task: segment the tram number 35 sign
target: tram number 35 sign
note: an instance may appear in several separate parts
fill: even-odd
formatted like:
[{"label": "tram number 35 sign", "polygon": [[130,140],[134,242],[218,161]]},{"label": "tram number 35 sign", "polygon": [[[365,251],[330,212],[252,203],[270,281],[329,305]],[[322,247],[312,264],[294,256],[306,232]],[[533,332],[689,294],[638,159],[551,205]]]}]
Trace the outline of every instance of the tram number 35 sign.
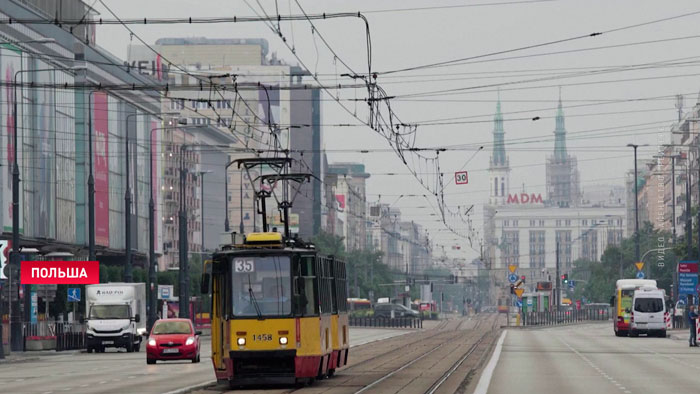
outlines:
[{"label": "tram number 35 sign", "polygon": [[467,171],[462,171],[458,172],[455,172],[455,183],[459,185],[462,184],[468,184],[468,175]]},{"label": "tram number 35 sign", "polygon": [[245,273],[254,272],[254,264],[253,260],[241,260],[239,259],[234,261],[235,272],[240,273]]}]

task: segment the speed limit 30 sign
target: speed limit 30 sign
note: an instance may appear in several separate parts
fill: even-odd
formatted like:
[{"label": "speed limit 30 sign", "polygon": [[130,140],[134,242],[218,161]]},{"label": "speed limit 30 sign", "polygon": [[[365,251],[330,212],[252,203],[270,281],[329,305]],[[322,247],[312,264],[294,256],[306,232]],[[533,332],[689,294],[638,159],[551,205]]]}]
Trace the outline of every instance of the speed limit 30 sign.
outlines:
[{"label": "speed limit 30 sign", "polygon": [[455,183],[458,184],[468,184],[468,175],[467,171],[461,171],[459,172],[455,172]]}]

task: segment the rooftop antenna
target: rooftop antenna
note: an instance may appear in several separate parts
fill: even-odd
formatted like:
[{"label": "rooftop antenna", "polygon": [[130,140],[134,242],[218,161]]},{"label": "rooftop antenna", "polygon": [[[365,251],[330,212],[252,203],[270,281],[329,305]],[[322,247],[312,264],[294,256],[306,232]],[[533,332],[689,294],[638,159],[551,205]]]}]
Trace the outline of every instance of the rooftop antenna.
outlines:
[{"label": "rooftop antenna", "polygon": [[683,96],[682,94],[678,94],[677,96],[676,94],[676,100],[675,107],[678,111],[678,121],[680,124],[682,117],[683,100]]}]

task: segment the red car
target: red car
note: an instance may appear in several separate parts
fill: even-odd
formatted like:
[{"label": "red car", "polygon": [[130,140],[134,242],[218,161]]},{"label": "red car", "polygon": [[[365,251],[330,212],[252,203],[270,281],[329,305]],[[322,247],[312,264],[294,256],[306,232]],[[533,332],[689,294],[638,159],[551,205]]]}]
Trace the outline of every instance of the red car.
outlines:
[{"label": "red car", "polygon": [[195,331],[190,319],[160,319],[155,322],[150,334],[147,344],[147,364],[155,364],[157,360],[190,360],[194,363],[200,362],[200,331]]}]

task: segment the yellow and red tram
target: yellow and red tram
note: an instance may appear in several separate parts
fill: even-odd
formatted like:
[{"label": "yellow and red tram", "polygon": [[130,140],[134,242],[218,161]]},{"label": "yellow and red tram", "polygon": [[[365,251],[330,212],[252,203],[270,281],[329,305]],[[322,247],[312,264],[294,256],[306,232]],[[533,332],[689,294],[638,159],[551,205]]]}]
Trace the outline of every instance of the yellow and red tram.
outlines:
[{"label": "yellow and red tram", "polygon": [[298,384],[311,382],[315,379],[333,375],[336,369],[345,365],[348,357],[349,339],[346,294],[346,273],[344,261],[322,256],[310,245],[285,241],[279,233],[250,233],[242,244],[232,245],[214,254],[205,268],[202,288],[212,294],[212,359],[217,380],[236,386],[250,384]]}]

